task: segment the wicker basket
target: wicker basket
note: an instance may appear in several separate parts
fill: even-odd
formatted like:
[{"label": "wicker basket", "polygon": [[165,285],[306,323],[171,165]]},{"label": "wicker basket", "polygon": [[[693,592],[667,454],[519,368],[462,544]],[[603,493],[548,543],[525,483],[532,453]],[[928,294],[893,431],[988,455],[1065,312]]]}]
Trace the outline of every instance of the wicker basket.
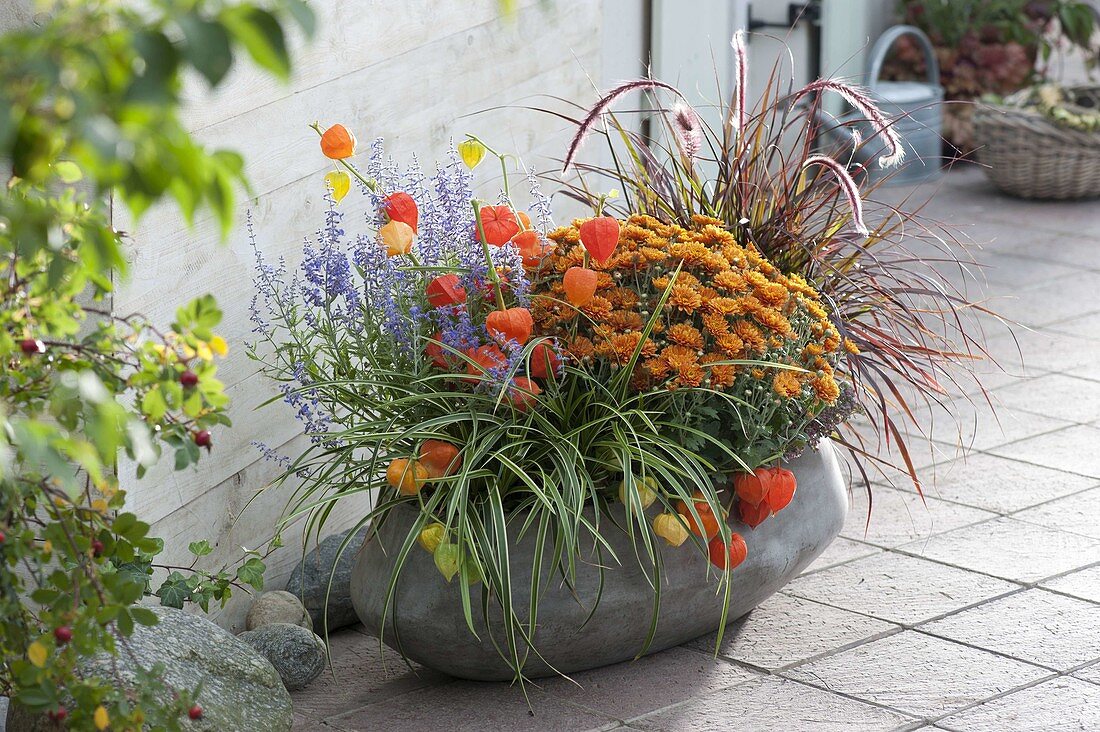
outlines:
[{"label": "wicker basket", "polygon": [[[974,128],[978,161],[986,166],[986,175],[999,188],[1012,195],[1032,199],[1067,199],[1100,197],[1100,133],[1079,131],[1055,125],[1039,111],[1033,108],[1018,106],[1023,97],[1015,95],[1007,99],[1005,105],[977,105],[974,115]],[[1086,109],[1091,101],[1100,99],[1100,86],[1067,88],[1067,95],[1082,101]]]}]

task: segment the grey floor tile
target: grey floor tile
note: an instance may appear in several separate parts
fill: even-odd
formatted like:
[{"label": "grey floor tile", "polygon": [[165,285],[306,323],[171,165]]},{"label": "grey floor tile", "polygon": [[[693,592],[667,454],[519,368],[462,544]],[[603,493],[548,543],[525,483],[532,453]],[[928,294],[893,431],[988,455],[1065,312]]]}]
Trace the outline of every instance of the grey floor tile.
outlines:
[{"label": "grey floor tile", "polygon": [[510,684],[454,681],[383,701],[324,720],[333,729],[349,732],[364,730],[415,730],[419,732],[481,732],[485,730],[576,732],[580,730],[612,728],[620,723],[558,700],[532,687],[528,687],[530,709],[521,689]]},{"label": "grey floor tile", "polygon": [[[1042,376],[1020,383],[1000,388],[990,393],[999,403],[1009,405],[1014,409],[1073,422],[1087,422],[1100,417],[1100,382],[1055,373]],[[1092,347],[1100,354],[1100,341]]]},{"label": "grey floor tile", "polygon": [[[1100,341],[1100,313],[1095,312],[1083,315],[1079,313],[1074,317],[1049,326],[1050,331],[1059,332]],[[1100,282],[1094,278],[1091,283],[1095,286]]]},{"label": "grey floor tile", "polygon": [[645,715],[666,707],[756,678],[757,674],[725,661],[685,648],[674,648],[636,660],[572,675],[572,681],[560,677],[537,682],[547,694],[590,709],[602,716],[623,720]]},{"label": "grey floor tile", "polygon": [[1100,603],[1100,565],[1090,567],[1043,582],[1042,586],[1053,590],[1098,603]]},{"label": "grey floor tile", "polygon": [[332,665],[315,683],[291,695],[295,710],[302,717],[316,720],[430,686],[451,681],[450,677],[418,666],[412,671],[396,652],[386,648],[383,656],[377,639],[353,629],[345,629],[329,635]]},{"label": "grey floor tile", "polygon": [[[966,451],[988,449],[1050,432],[1073,425],[1067,421],[1015,410],[1008,406],[991,406],[983,401],[975,402],[968,399],[957,399],[952,402],[919,411],[915,415],[920,425],[919,429],[907,424],[903,429],[909,434],[922,434],[930,436],[936,441],[953,449],[945,454],[949,459],[961,456],[956,448],[962,448]],[[973,400],[981,400],[981,396],[974,396]]]},{"label": "grey floor tile", "polygon": [[954,530],[901,548],[916,555],[1019,582],[1036,582],[1100,560],[1100,542],[1086,537],[1008,518],[1001,518]]},{"label": "grey floor tile", "polygon": [[922,626],[921,630],[1033,663],[1064,671],[1100,658],[1100,605],[1056,594],[1040,589],[1032,589],[980,605]]},{"label": "grey floor tile", "polygon": [[876,617],[889,622],[915,624],[1014,590],[1019,585],[929,561],[894,553],[883,553],[851,562],[794,580],[785,591],[793,595]]},{"label": "grey floor tile", "polygon": [[1078,670],[1072,675],[1076,678],[1088,681],[1100,685],[1100,662]]},{"label": "grey floor tile", "polygon": [[894,729],[913,719],[903,715],[777,677],[764,677],[755,681],[737,686],[729,690],[706,696],[651,716],[630,722],[630,727],[655,732],[714,732],[718,730],[765,732],[874,732]]},{"label": "grey floor tile", "polygon": [[992,453],[1039,465],[1068,471],[1095,478],[1100,478],[1100,428],[1084,425],[1080,425],[1051,432],[1008,445],[992,448]]},{"label": "grey floor tile", "polygon": [[1018,329],[1011,335],[997,336],[987,341],[986,346],[992,357],[999,362],[1014,368],[1018,365],[1028,369],[1037,369],[1049,372],[1062,372],[1087,365],[1095,359],[1095,341],[1070,334]]},{"label": "grey floor tile", "polygon": [[905,631],[799,667],[784,674],[829,690],[857,697],[924,718],[935,718],[1039,679],[1051,673],[1029,664],[912,631]]},{"label": "grey floor tile", "polygon": [[1100,488],[1095,488],[1052,501],[1018,513],[1013,516],[1020,520],[1066,531],[1085,535],[1095,539],[1100,539]]},{"label": "grey floor tile", "polygon": [[1053,679],[988,702],[940,721],[939,726],[961,732],[1002,732],[1009,730],[1016,732],[1078,732],[1100,728],[1100,686],[1069,678]]},{"label": "grey floor tile", "polygon": [[[744,617],[726,627],[719,652],[720,656],[769,670],[773,670],[799,663],[813,657],[898,629],[898,626],[845,610],[778,593]],[[717,634],[711,634],[690,643],[691,647],[708,654],[714,653]]]},{"label": "grey floor tile", "polygon": [[923,481],[922,490],[929,496],[1001,513],[1011,513],[1041,503],[1086,489],[1096,482],[1090,478],[984,453],[976,453],[964,458],[936,466],[934,473]]},{"label": "grey floor tile", "polygon": [[923,498],[914,491],[910,492],[884,487],[873,489],[870,496],[864,490],[854,493],[846,522],[842,532],[843,537],[889,548],[934,535],[952,529],[992,518],[996,515],[979,509],[956,505],[930,497]]},{"label": "grey floor tile", "polygon": [[982,272],[992,291],[1017,291],[1022,287],[1029,287],[1049,283],[1053,280],[1057,280],[1079,274],[1080,269],[1066,264],[1048,260],[1039,260],[993,251],[977,258],[982,265]]},{"label": "grey floor tile", "polygon": [[828,547],[820,556],[803,571],[803,575],[809,574],[861,557],[881,552],[879,548],[860,542],[838,537]]}]

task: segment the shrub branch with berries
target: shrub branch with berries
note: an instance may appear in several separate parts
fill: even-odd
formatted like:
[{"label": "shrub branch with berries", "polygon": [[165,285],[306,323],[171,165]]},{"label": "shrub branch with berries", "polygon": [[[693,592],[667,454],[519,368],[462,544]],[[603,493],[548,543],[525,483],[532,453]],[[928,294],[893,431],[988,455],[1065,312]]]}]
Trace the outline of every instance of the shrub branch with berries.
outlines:
[{"label": "shrub branch with berries", "polygon": [[[109,298],[114,280],[127,274],[121,234],[112,227],[110,203],[125,204],[137,216],[158,200],[170,196],[188,219],[207,206],[226,229],[232,220],[234,187],[243,182],[240,157],[229,151],[211,151],[190,138],[178,116],[181,75],[193,69],[215,87],[225,76],[236,52],[243,50],[268,71],[285,78],[289,64],[282,30],[292,15],[309,28],[312,15],[299,0],[281,0],[270,12],[248,3],[163,0],[140,10],[115,3],[60,0],[45,7],[34,26],[0,38],[0,167],[7,180],[0,202],[0,614],[5,619],[0,634],[0,693],[30,713],[74,729],[174,729],[202,715],[195,689],[167,689],[157,664],[136,668],[134,684],[90,669],[90,658],[123,652],[136,624],[154,625],[157,615],[137,602],[148,595],[162,541],[149,535],[150,526],[128,510],[115,472],[119,450],[132,459],[140,476],[167,451],[177,469],[189,468],[214,444],[213,429],[228,424],[225,395],[214,362],[228,347],[214,331],[222,314],[208,295],[181,306],[168,330],[140,316],[113,314]],[[159,593],[164,604],[225,602],[234,587],[262,586],[262,560],[251,555],[242,567],[209,572],[175,567]],[[195,559],[211,551],[207,542],[191,544]]]}]

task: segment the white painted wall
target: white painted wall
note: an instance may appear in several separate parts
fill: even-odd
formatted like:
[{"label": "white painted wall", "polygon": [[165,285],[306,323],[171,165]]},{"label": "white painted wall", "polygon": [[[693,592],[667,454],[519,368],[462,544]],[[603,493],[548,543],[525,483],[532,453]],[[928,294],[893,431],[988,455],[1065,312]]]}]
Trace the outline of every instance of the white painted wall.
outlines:
[{"label": "white painted wall", "polygon": [[[396,158],[432,161],[445,153],[452,139],[473,131],[502,148],[514,150],[536,169],[547,169],[549,156],[560,156],[569,126],[552,116],[516,109],[474,113],[503,104],[552,105],[541,93],[590,103],[605,73],[623,74],[630,63],[602,63],[602,3],[598,0],[519,0],[516,18],[500,18],[498,0],[324,0],[313,3],[319,22],[318,36],[308,45],[294,38],[295,72],[290,84],[278,84],[244,63],[235,69],[223,90],[210,97],[197,81],[189,91],[188,123],[200,139],[244,153],[254,195],[238,204],[239,225],[223,245],[209,215],[189,230],[171,208],[154,209],[137,226],[119,222],[131,235],[132,279],[121,287],[114,301],[117,312],[143,311],[156,322],[167,323],[180,303],[209,291],[216,295],[226,315],[221,329],[232,348],[219,373],[232,399],[233,428],[216,432],[214,450],[197,470],[174,473],[164,464],[137,484],[128,465],[120,470],[132,506],[166,542],[165,563],[185,562],[187,542],[206,537],[218,547],[202,564],[211,567],[238,560],[242,545],[252,548],[265,544],[288,496],[265,494],[242,514],[243,505],[278,472],[249,445],[255,439],[293,452],[298,429],[288,412],[276,405],[255,411],[274,392],[246,356],[244,343],[249,339],[252,259],[243,224],[246,209],[252,212],[263,251],[297,261],[302,238],[322,225],[322,175],[331,167],[320,154],[310,122],[345,123],[363,143],[382,135]],[[300,555],[292,535],[287,546],[268,559],[268,584],[277,588]],[[248,599],[239,595],[220,618],[229,627],[239,626]],[[356,222],[363,205],[352,194],[343,203],[348,222]],[[627,20],[642,1],[609,0]],[[332,530],[356,521],[355,508],[341,512]],[[623,30],[616,48],[642,50]]]}]

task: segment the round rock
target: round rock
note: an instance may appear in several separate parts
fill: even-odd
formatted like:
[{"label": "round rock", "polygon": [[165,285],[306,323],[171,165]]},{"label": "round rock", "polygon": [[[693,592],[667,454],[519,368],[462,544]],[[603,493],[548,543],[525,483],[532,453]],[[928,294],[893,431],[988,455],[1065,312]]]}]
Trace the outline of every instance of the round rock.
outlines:
[{"label": "round rock", "polygon": [[237,638],[266,658],[276,670],[288,692],[306,687],[323,672],[326,661],[326,648],[323,640],[310,630],[301,626],[287,623],[274,623],[241,633]]},{"label": "round rock", "polygon": [[[146,669],[159,662],[164,665],[163,680],[168,686],[180,690],[201,689],[196,700],[203,708],[203,715],[199,720],[180,719],[181,728],[187,732],[226,732],[230,730],[252,730],[268,732],[291,732],[293,722],[291,699],[273,665],[259,653],[204,617],[167,607],[149,606],[159,619],[158,625],[148,627],[137,625],[127,641],[130,652],[120,652],[115,658],[104,653],[82,662],[79,667],[81,674],[115,680],[114,669],[118,671],[118,680],[127,685],[136,684],[137,664]],[[21,718],[14,704],[9,713],[9,730],[39,729],[32,717]],[[44,729],[55,729],[53,724]]]},{"label": "round rock", "polygon": [[308,612],[296,596],[286,591],[270,591],[262,594],[255,600],[246,617],[246,629],[250,631],[266,625],[283,623],[301,626],[311,631],[313,627],[313,622]]},{"label": "round rock", "polygon": [[315,630],[327,627],[328,632],[359,622],[352,603],[350,589],[351,572],[369,529],[364,525],[357,530],[349,530],[326,537],[315,548],[308,552],[290,574],[286,588],[294,596],[301,597],[312,618]]}]

